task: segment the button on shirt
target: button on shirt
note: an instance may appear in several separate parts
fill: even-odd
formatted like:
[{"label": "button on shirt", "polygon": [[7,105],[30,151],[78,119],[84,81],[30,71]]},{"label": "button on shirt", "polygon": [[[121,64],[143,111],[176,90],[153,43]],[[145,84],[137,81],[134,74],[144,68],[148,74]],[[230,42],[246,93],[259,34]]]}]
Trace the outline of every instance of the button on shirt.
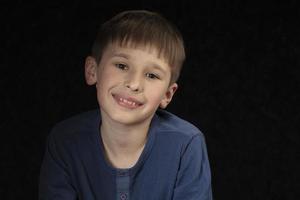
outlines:
[{"label": "button on shirt", "polygon": [[119,169],[117,170],[116,183],[117,192],[118,196],[117,199],[124,200],[129,200],[129,196],[130,182],[129,170],[123,169]]},{"label": "button on shirt", "polygon": [[99,110],[94,110],[73,117],[57,124],[48,136],[46,149],[40,173],[39,194],[39,200],[49,200],[53,199],[58,200],[74,200],[78,199],[89,200],[157,200],[161,199],[166,200],[212,200],[211,185],[211,179],[209,163],[204,136],[197,128],[188,122],[166,111],[158,110],[154,116],[149,130],[145,147],[135,166],[129,169],[115,169],[106,161],[100,131],[101,119]]}]

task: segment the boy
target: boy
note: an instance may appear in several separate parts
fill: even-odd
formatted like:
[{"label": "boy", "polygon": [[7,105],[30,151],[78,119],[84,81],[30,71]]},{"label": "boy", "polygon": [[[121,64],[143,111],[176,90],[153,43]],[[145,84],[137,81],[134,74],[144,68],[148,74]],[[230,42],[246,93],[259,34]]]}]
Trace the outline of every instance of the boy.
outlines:
[{"label": "boy", "polygon": [[99,109],[75,116],[56,125],[49,136],[40,176],[39,199],[60,199],[111,200],[115,199],[126,200],[207,200],[212,199],[210,169],[203,135],[196,127],[168,112],[158,109],[165,108],[169,104],[177,88],[176,81],[185,58],[185,53],[182,37],[175,27],[158,14],[147,11],[127,11],[119,14],[102,25],[92,48],[92,55],[86,58],[85,67],[85,76],[87,84],[96,86]]}]

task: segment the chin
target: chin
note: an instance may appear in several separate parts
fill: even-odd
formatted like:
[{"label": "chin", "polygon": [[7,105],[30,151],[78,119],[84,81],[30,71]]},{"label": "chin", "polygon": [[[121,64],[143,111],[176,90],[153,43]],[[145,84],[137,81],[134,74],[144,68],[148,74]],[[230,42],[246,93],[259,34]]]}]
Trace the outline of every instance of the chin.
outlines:
[{"label": "chin", "polygon": [[147,123],[146,124],[151,121],[152,117],[154,113],[132,113],[122,112],[118,111],[120,112],[115,112],[110,115],[110,118],[114,121],[120,124],[131,126],[134,125],[142,125],[143,123]]},{"label": "chin", "polygon": [[134,125],[143,123],[146,119],[144,119],[140,117],[135,116],[123,115],[114,115],[116,116],[111,116],[112,120],[120,124],[127,125]]}]

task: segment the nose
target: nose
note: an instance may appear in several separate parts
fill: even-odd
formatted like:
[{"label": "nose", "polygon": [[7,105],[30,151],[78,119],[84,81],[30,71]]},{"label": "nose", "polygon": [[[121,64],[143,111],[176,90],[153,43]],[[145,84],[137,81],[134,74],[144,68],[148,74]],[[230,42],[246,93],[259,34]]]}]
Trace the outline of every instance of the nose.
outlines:
[{"label": "nose", "polygon": [[143,81],[141,77],[136,73],[132,73],[134,74],[130,74],[126,77],[125,86],[131,90],[131,91],[136,92],[141,92],[143,89],[143,83],[142,83]]}]

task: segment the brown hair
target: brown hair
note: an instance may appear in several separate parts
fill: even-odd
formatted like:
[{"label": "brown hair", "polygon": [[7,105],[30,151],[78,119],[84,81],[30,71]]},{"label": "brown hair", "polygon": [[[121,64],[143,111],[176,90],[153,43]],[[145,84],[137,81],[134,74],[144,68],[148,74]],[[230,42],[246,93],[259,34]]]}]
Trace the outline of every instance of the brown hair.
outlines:
[{"label": "brown hair", "polygon": [[92,48],[92,55],[99,64],[103,52],[107,46],[109,44],[117,42],[121,46],[125,46],[136,47],[141,45],[153,47],[157,49],[159,58],[161,55],[167,61],[171,68],[171,83],[176,82],[179,76],[185,57],[184,43],[181,35],[177,28],[158,13],[142,10],[123,11],[103,24],[102,25],[99,30],[95,41]]}]

